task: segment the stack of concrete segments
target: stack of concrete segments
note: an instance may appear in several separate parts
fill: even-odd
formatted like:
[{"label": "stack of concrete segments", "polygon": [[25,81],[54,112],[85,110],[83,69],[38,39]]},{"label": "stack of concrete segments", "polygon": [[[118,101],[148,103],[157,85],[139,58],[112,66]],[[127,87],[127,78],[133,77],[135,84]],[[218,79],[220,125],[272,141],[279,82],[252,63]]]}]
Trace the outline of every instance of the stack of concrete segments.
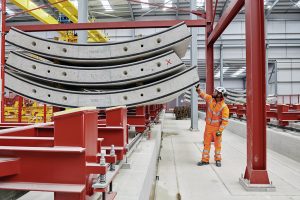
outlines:
[{"label": "stack of concrete segments", "polygon": [[190,34],[188,29],[183,22],[175,26],[156,34],[133,40],[115,43],[95,44],[73,44],[54,41],[36,37],[13,28],[11,29],[6,38],[7,42],[16,46],[26,51],[25,53],[11,52],[6,63],[6,72],[5,87],[15,92],[20,95],[43,102],[54,105],[66,107],[95,106],[99,108],[104,108],[121,105],[132,106],[166,102],[178,96],[197,83],[199,79],[196,67],[187,68],[180,58],[184,56],[190,43]]},{"label": "stack of concrete segments", "polygon": [[[227,103],[232,104],[245,104],[246,102],[247,95],[246,94],[246,90],[236,89],[227,89],[227,97],[226,99]],[[266,103],[269,104],[273,104],[277,103],[277,98],[275,97],[267,97],[266,99]]]},{"label": "stack of concrete segments", "polygon": [[[192,102],[191,101],[191,91],[189,90],[185,92],[184,95],[184,101],[188,103]],[[200,98],[198,94],[196,94],[198,98],[198,104],[205,103],[205,101],[204,100]],[[194,87],[193,89],[195,89]]]},{"label": "stack of concrete segments", "polygon": [[226,102],[230,104],[242,104],[246,103],[246,92],[245,90],[233,89],[227,89],[227,93]]}]

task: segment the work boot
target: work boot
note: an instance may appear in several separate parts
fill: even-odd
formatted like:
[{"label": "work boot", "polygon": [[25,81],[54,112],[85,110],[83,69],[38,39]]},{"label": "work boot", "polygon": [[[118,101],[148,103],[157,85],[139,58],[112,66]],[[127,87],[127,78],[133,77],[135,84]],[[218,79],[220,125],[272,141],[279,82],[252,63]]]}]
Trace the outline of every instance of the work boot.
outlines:
[{"label": "work boot", "polygon": [[199,166],[208,165],[209,163],[210,162],[205,162],[201,161],[196,164]]},{"label": "work boot", "polygon": [[217,167],[221,167],[221,161],[217,160],[219,161],[216,161],[216,165]]}]

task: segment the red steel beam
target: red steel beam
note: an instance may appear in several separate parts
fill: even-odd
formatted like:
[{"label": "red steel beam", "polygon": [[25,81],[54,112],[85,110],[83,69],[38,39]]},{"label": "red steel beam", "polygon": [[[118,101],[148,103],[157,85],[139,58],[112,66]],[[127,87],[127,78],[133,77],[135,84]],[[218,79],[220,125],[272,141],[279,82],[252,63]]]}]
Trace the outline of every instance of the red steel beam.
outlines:
[{"label": "red steel beam", "polygon": [[[200,19],[196,20],[176,20],[154,21],[137,21],[115,22],[103,22],[85,23],[81,23],[59,24],[50,24],[28,25],[21,25],[13,26],[23,31],[29,32],[48,31],[55,31],[78,30],[86,30],[109,29],[121,29],[144,28],[165,28],[170,27],[184,21],[187,25],[189,27],[205,27],[207,22],[203,19]],[[9,31],[10,27],[11,26],[7,26],[6,31],[7,32]]]},{"label": "red steel beam", "polygon": [[6,23],[5,19],[6,15],[6,0],[2,0],[1,7],[2,11],[2,15],[1,17],[2,21],[1,32],[2,33],[1,36],[1,70],[0,74],[1,72],[0,78],[1,76],[1,110],[0,108],[1,116],[1,122],[4,122],[4,92],[5,78],[4,74],[5,60],[5,32],[4,32],[6,28]]},{"label": "red steel beam", "polygon": [[212,94],[214,89],[214,51],[213,44],[210,45],[208,42],[208,38],[210,34],[213,29],[213,23],[212,25],[213,19],[213,0],[207,0],[206,3],[206,13],[207,17],[206,36],[206,91],[208,94]]},{"label": "red steel beam", "polygon": [[264,0],[245,0],[246,33],[246,53],[247,77],[246,75],[247,83],[247,165],[244,178],[250,181],[250,184],[270,184],[268,173],[266,167],[266,104],[266,82],[265,78],[266,54],[264,18]]},{"label": "red steel beam", "polygon": [[244,5],[245,4],[245,0],[232,0],[228,7],[225,11],[221,17],[219,21],[213,30],[208,39],[208,44],[214,44],[214,43],[220,36],[230,23],[239,12]]},{"label": "red steel beam", "polygon": [[22,115],[23,101],[23,97],[19,96],[18,97],[18,123],[21,123],[22,121]]}]

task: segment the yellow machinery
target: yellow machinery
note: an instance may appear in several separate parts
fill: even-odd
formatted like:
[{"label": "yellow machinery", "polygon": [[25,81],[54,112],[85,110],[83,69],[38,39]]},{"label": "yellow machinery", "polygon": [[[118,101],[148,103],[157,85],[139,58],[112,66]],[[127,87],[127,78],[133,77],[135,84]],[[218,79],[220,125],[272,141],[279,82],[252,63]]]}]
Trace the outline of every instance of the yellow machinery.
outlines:
[{"label": "yellow machinery", "polygon": [[[19,112],[20,110],[22,114],[21,117],[21,122],[26,123],[39,123],[44,122],[44,111],[46,111],[46,122],[52,121],[51,120],[53,112],[53,107],[49,106],[44,107],[44,104],[39,104],[38,102],[26,99],[20,98],[18,96],[14,96],[9,98],[5,98],[4,117],[5,122],[20,122],[19,119]],[[22,105],[19,109],[19,102],[21,100]]]},{"label": "yellow machinery", "polygon": [[[41,9],[37,9],[38,7],[35,3],[30,0],[9,0],[13,3],[22,9],[26,11],[35,18],[42,22],[46,24],[59,24],[60,22],[45,11],[45,10]],[[74,23],[78,23],[78,11],[77,9],[72,2],[68,1],[67,1],[60,3],[56,3],[62,0],[48,0],[51,4],[55,3],[53,6],[55,7],[62,13],[67,17]],[[88,31],[89,40],[87,41],[92,42],[107,42],[108,40],[106,36],[100,32],[96,30],[90,30],[92,31]],[[62,31],[58,32],[61,34],[60,40],[65,41],[73,40],[70,38],[76,37],[74,35],[70,37],[70,33]]]}]

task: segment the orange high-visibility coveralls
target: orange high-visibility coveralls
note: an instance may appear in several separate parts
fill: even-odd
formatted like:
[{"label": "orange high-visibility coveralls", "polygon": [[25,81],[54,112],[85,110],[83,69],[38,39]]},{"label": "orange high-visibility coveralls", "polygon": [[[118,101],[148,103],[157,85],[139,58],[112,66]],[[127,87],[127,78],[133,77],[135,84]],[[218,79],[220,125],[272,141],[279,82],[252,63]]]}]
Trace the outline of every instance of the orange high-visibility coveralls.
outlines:
[{"label": "orange high-visibility coveralls", "polygon": [[209,154],[212,140],[214,140],[215,152],[215,161],[221,160],[221,149],[222,135],[217,137],[215,132],[219,131],[222,132],[227,125],[228,124],[229,114],[229,110],[223,99],[222,101],[217,103],[213,97],[212,99],[212,96],[205,93],[201,91],[200,93],[200,97],[204,99],[207,103],[208,106],[206,114],[206,125],[204,135],[204,148],[202,156],[202,161],[205,162],[209,162]]}]

